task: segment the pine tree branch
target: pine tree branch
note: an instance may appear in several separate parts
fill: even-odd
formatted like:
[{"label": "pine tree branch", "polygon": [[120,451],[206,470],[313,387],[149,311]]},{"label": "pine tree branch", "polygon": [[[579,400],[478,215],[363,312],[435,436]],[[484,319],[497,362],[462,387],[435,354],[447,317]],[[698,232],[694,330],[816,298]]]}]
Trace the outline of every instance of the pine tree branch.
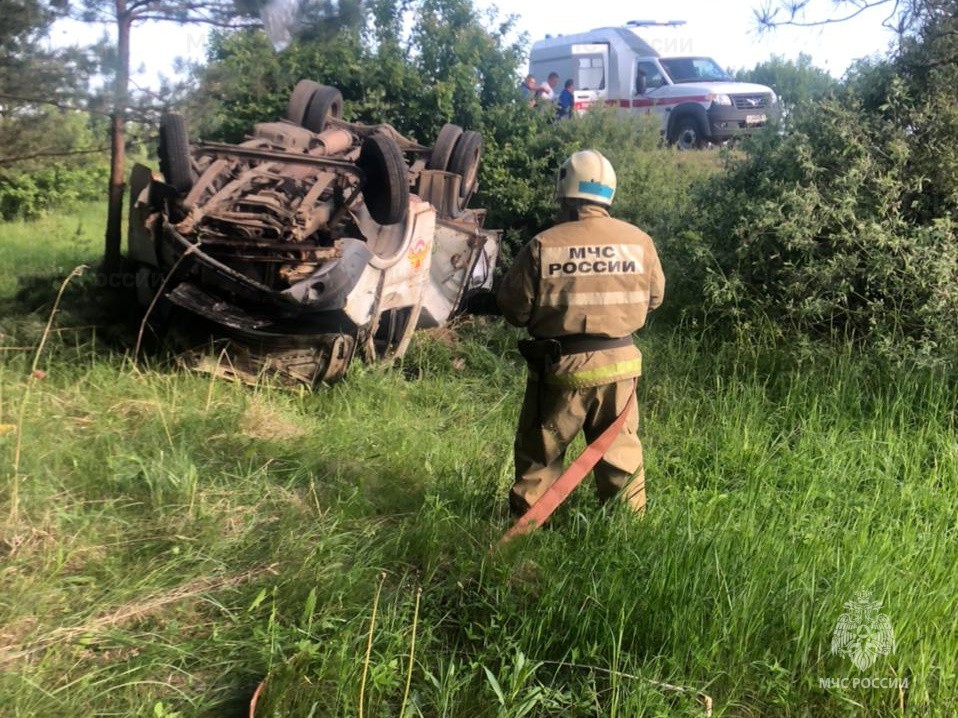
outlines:
[{"label": "pine tree branch", "polygon": [[5,93],[0,93],[0,99],[5,99],[32,104],[41,104],[50,105],[59,109],[72,111],[76,111],[105,116],[109,116],[110,112],[101,111],[89,108],[64,103],[51,99],[31,97]]},{"label": "pine tree branch", "polygon": [[63,157],[94,154],[108,152],[110,148],[106,147],[79,150],[61,151],[51,151],[37,152],[25,155],[10,157],[0,157],[0,166],[12,164],[33,159]]},{"label": "pine tree branch", "polygon": [[257,20],[253,20],[242,22],[192,16],[188,18],[176,17],[168,15],[141,14],[134,19],[137,21],[153,21],[172,22],[180,24],[202,24],[227,29],[236,29],[262,27],[261,23]]},{"label": "pine tree branch", "polygon": [[[894,8],[889,18],[895,15],[901,0],[864,0],[851,2],[857,9],[844,16],[836,18],[824,18],[817,20],[804,20],[799,17],[807,7],[809,0],[792,0],[778,7],[767,4],[762,8],[754,11],[755,16],[761,30],[770,30],[777,27],[788,26],[809,28],[841,23],[852,19],[874,8],[893,3]],[[787,18],[780,20],[776,19],[781,10],[785,11]]]},{"label": "pine tree branch", "polygon": [[154,20],[184,23],[217,23],[224,27],[234,27],[237,16],[235,4],[227,2],[210,2],[202,0],[135,0],[128,7],[127,13],[135,20]]}]

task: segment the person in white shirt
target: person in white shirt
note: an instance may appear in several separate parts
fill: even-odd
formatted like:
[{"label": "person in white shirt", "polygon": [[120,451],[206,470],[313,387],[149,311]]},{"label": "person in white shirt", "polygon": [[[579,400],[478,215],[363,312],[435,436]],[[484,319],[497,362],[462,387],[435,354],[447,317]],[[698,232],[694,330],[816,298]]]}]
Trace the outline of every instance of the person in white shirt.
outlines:
[{"label": "person in white shirt", "polygon": [[553,102],[557,99],[555,89],[559,82],[559,75],[555,72],[551,72],[548,76],[547,80],[538,87],[536,93],[538,99]]}]

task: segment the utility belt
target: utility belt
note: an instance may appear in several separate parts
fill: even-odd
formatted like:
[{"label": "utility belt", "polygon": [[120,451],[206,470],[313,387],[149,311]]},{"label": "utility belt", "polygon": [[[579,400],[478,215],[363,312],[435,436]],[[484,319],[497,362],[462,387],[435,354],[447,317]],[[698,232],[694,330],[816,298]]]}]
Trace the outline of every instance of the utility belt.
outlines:
[{"label": "utility belt", "polygon": [[550,364],[556,362],[563,356],[588,352],[593,352],[614,349],[633,345],[633,341],[631,336],[611,338],[596,335],[582,334],[575,334],[558,337],[543,339],[525,339],[518,342],[518,350],[532,370],[541,371]]}]

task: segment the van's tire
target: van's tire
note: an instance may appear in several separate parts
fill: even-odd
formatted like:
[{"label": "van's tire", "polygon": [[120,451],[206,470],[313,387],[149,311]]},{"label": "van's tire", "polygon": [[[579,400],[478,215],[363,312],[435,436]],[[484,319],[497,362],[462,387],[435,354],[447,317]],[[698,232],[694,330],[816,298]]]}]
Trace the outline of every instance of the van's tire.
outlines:
[{"label": "van's tire", "polygon": [[409,199],[409,192],[408,170],[402,152],[396,142],[389,137],[377,133],[366,138],[361,147],[357,165],[365,174],[366,180],[362,190],[367,208],[372,218],[381,225],[397,224],[405,218],[408,211]]},{"label": "van's tire", "polygon": [[180,194],[188,193],[193,184],[192,165],[187,128],[185,118],[177,113],[167,113],[161,118],[158,149],[159,166],[167,184],[171,186]]},{"label": "van's tire", "polygon": [[465,131],[458,140],[453,151],[448,167],[448,171],[460,175],[462,179],[460,191],[460,197],[466,199],[472,194],[478,183],[478,171],[482,150],[483,141],[480,133],[473,131]]},{"label": "van's tire", "polygon": [[463,134],[463,129],[456,125],[448,123],[443,126],[438,134],[434,145],[426,165],[426,169],[431,170],[445,171],[449,165],[450,160],[457,142]]},{"label": "van's tire", "polygon": [[320,88],[319,84],[311,80],[305,79],[301,79],[296,85],[291,93],[287,108],[286,118],[297,125],[302,125],[305,119],[307,111],[315,91]]},{"label": "van's tire", "polygon": [[700,149],[706,146],[707,140],[700,121],[693,115],[689,114],[681,117],[674,122],[670,136],[670,143],[675,146],[678,150],[682,151],[694,149]]},{"label": "van's tire", "polygon": [[319,85],[312,94],[310,101],[302,122],[303,127],[318,134],[323,131],[329,118],[340,118],[342,114],[343,98],[341,92],[335,87]]}]

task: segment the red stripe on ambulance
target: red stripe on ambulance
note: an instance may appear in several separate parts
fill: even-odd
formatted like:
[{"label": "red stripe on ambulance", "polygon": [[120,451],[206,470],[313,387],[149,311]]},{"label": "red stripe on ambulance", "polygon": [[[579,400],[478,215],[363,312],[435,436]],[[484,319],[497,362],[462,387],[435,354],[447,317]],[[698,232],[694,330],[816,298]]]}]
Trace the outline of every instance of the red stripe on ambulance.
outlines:
[{"label": "red stripe on ambulance", "polygon": [[[688,102],[699,103],[703,103],[708,102],[710,98],[706,95],[701,95],[697,96],[688,96],[650,99],[652,98],[628,99],[608,99],[604,101],[604,105],[608,107],[616,107],[628,109],[633,108],[640,108],[672,106]],[[584,110],[600,101],[596,100],[581,100],[574,103],[574,110]]]}]

